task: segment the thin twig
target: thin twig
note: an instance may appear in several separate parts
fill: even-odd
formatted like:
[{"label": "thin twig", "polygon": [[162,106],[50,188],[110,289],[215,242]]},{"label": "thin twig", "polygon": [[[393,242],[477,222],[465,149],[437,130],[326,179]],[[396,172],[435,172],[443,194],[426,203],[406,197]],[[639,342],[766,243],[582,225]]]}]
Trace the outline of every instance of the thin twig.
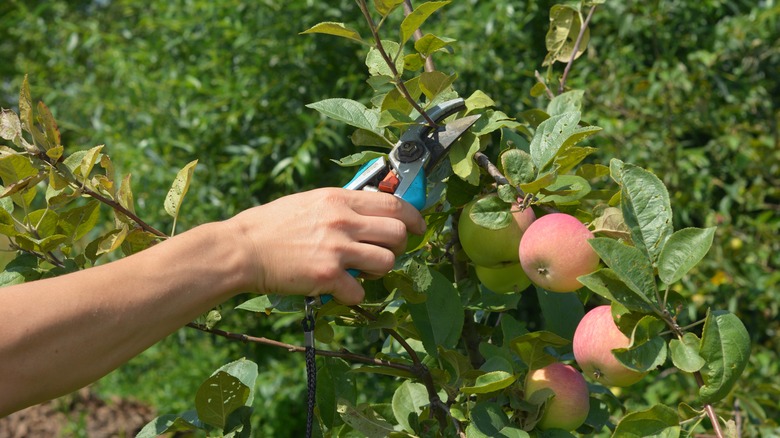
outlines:
[{"label": "thin twig", "polygon": [[541,74],[536,69],[535,72],[535,76],[539,83],[540,83],[544,86],[546,94],[547,94],[548,98],[552,100],[556,97],[555,96],[551,89],[549,88]]},{"label": "thin twig", "polygon": [[[256,343],[285,349],[291,352],[300,353],[305,352],[305,347],[286,343],[263,337],[257,337],[241,333],[231,332],[213,328],[210,329],[203,324],[191,322],[187,324],[187,327],[229,339],[249,343]],[[407,365],[397,363],[361,355],[345,351],[335,351],[316,349],[316,354],[321,356],[342,358],[354,362],[358,362],[378,366],[384,366],[407,372],[411,374],[415,373],[414,367]]]},{"label": "thin twig", "polygon": [[596,9],[596,5],[593,5],[590,10],[585,20],[581,23],[581,27],[577,38],[574,45],[571,56],[564,70],[564,72],[560,82],[559,90],[559,94],[563,93],[565,89],[565,83],[569,74],[571,68],[575,59],[581,43],[585,32],[592,17]]},{"label": "thin twig", "polygon": [[[713,406],[708,403],[703,405],[706,413],[709,418],[717,438],[724,438],[725,436],[722,429],[717,415],[714,410]],[[699,387],[704,387],[704,381],[701,372],[694,372],[694,376]]]},{"label": "thin twig", "polygon": [[365,0],[358,0],[358,4],[370,28],[371,32],[376,44],[376,48],[391,71],[393,75],[393,79],[398,90],[413,107],[426,121],[432,128],[437,126],[435,121],[431,119],[429,115],[423,110],[407,89],[392,59],[385,50],[380,37],[375,23],[371,15]]}]

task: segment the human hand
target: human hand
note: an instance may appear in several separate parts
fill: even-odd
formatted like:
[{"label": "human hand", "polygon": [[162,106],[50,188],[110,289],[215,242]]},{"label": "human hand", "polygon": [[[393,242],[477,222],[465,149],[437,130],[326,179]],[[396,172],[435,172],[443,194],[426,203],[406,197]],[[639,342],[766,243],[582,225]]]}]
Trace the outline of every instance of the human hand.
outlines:
[{"label": "human hand", "polygon": [[247,265],[242,269],[247,276],[247,288],[259,293],[292,294],[314,296],[331,293],[340,303],[349,305],[361,302],[365,294],[359,282],[348,273],[346,269],[354,269],[369,277],[378,277],[387,273],[394,265],[396,257],[402,254],[406,247],[407,233],[422,234],[425,229],[425,222],[417,210],[406,202],[390,194],[349,190],[336,188],[325,188],[283,197],[273,202],[244,211],[224,223],[231,226],[236,247],[244,252]]}]

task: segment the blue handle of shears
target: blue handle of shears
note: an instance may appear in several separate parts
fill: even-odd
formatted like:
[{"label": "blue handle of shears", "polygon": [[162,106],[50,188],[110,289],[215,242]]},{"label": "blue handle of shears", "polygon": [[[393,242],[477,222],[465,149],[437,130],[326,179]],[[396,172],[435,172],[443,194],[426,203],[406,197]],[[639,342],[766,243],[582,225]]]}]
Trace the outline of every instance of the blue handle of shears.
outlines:
[{"label": "blue handle of shears", "polygon": [[[415,207],[418,211],[424,209],[426,202],[426,179],[423,170],[416,175],[409,188],[401,197],[401,199],[405,200]],[[379,158],[375,158],[362,166],[361,167],[350,182],[350,183],[360,176],[361,174]],[[333,297],[329,295],[321,295],[320,300],[322,304],[329,302]],[[347,272],[354,277],[357,277],[360,273],[360,271],[356,269],[348,269]],[[349,185],[348,182],[345,186]]]}]

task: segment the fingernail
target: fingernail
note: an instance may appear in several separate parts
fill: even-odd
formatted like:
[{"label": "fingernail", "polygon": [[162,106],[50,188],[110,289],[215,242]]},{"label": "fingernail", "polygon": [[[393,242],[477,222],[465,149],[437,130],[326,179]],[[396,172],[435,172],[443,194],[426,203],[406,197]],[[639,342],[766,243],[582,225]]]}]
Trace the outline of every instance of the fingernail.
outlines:
[{"label": "fingernail", "polygon": [[426,221],[423,217],[420,221],[420,227],[421,233],[424,233],[426,231],[427,227]]}]

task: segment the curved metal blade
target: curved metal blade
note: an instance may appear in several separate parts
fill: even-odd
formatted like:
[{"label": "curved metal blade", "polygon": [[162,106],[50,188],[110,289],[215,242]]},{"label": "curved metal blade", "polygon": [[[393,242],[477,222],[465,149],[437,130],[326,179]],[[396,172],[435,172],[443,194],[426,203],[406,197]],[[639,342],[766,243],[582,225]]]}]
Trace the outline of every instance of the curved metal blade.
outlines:
[{"label": "curved metal blade", "polygon": [[429,172],[438,165],[441,160],[449,151],[451,146],[481,117],[477,114],[454,120],[447,124],[439,127],[438,129],[431,132],[426,140],[426,146],[431,154],[431,158],[425,163],[425,171]]}]

